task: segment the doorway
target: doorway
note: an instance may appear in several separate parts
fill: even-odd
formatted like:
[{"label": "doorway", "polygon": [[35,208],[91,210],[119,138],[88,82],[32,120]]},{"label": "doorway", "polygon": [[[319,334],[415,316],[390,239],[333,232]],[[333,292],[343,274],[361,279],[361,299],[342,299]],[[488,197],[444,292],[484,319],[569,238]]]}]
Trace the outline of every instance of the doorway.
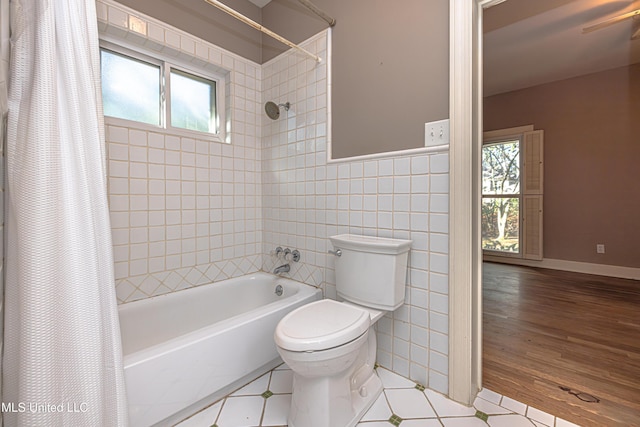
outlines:
[{"label": "doorway", "polygon": [[[604,288],[612,287],[614,282],[605,278],[601,279],[595,279],[578,275],[569,277],[570,275],[559,271],[559,275],[554,272],[528,268],[524,268],[510,267],[505,270],[498,271],[493,266],[483,269],[482,262],[481,256],[477,261],[477,270],[485,273],[489,272],[497,276],[501,279],[513,281],[518,281],[518,283],[526,283],[528,284],[516,286],[516,292],[525,293],[529,292],[534,286],[544,287],[547,281],[553,281],[570,289],[572,285],[578,287],[575,289],[580,289],[580,284],[593,292],[589,297],[579,295],[579,292],[570,295],[576,298],[572,305],[579,305],[585,302],[595,294],[604,290],[598,285],[603,284]],[[574,317],[583,318],[580,324],[574,324],[571,329],[566,330],[562,327],[570,324],[570,320],[560,320],[562,317],[559,312],[552,309],[548,316],[548,319],[542,319],[541,323],[548,321],[551,327],[542,332],[548,336],[554,334],[567,336],[569,341],[576,340],[576,329],[579,329],[581,325],[585,328],[598,328],[606,323],[607,318],[599,320],[595,327],[587,323],[587,312],[581,316],[580,312],[573,312]],[[585,399],[597,399],[597,397],[583,393],[583,390],[569,388],[568,394],[562,395],[561,399],[565,399],[567,407],[576,407],[583,406],[590,412],[598,413],[597,402],[590,402],[579,399],[579,396],[585,397]],[[485,38],[482,30],[484,13],[482,9],[483,4],[486,6],[492,6],[496,4],[495,2],[477,2],[478,8],[476,12],[478,16],[477,20],[479,27],[475,33],[477,39],[473,46],[477,48],[478,56],[478,68],[482,66],[483,60],[486,60],[482,46],[482,42]],[[487,123],[487,117],[482,116],[487,113],[482,104],[483,100],[478,96],[474,105],[476,108],[476,113],[479,118],[474,124],[474,134],[477,138],[474,142],[475,150],[475,161],[478,161],[478,157],[483,157],[479,154],[480,138],[477,136],[483,131],[482,126]],[[538,396],[534,396],[528,395],[528,401],[524,401],[511,393],[516,394],[517,387],[507,387],[503,390],[492,390],[509,396],[529,404],[536,406],[536,399],[539,403],[538,406],[543,407],[545,404],[545,392],[540,392]],[[614,393],[609,393],[611,390],[607,390],[609,400],[615,403],[619,403],[612,401],[619,396],[619,400],[624,400],[625,393],[630,393],[633,395],[635,388],[630,391],[628,387],[618,395]],[[578,365],[582,364],[582,360],[576,359],[571,360],[571,356],[558,356],[565,357],[567,365],[567,370],[571,370]],[[560,375],[554,380],[557,384],[553,387],[553,392],[558,392],[559,397],[563,390],[557,390],[563,385],[563,381],[567,382],[569,379],[568,377],[564,378]],[[547,304],[541,303],[545,298],[538,300],[538,304],[524,310],[538,310],[538,313],[543,313]],[[526,322],[520,325],[525,328],[536,329],[534,323],[537,321],[525,315],[521,318],[527,318]],[[541,365],[545,364],[544,355],[544,351],[540,349],[540,346],[529,347],[529,353],[533,352],[540,351],[539,356],[541,360]],[[535,300],[530,293],[526,295],[518,295],[519,303],[525,304],[527,299],[531,300]],[[520,379],[511,380],[514,386],[522,386],[531,388],[535,388],[533,384],[528,384],[523,381],[522,384],[519,383]],[[626,293],[628,299],[637,298],[637,294],[632,291],[632,286],[622,293]],[[478,69],[476,75],[478,79],[478,87],[482,87],[483,79],[482,69]],[[598,339],[597,333],[595,337],[588,338],[584,337],[578,339],[586,341],[591,340],[593,341],[586,346],[595,346],[595,343]],[[485,293],[488,291],[482,278],[479,278],[478,288]],[[522,366],[517,363],[511,363],[511,370],[520,368],[523,372],[527,370],[527,366]],[[502,329],[505,334],[517,335],[521,335],[525,336],[526,334],[518,331],[517,329],[513,329],[509,332]],[[581,357],[586,358],[598,358],[592,352],[584,351]],[[607,297],[606,292],[599,294],[600,301],[603,305]],[[595,421],[589,421],[589,418],[584,418],[584,425],[597,425]],[[509,352],[508,346],[517,345],[512,342],[505,344],[504,352]],[[601,365],[596,364],[590,368],[594,371],[601,369]],[[534,276],[538,278],[537,285],[528,280]],[[490,329],[485,328],[482,332],[486,335],[490,330],[495,334],[495,329]],[[612,352],[620,351],[620,348],[616,348],[607,344]],[[637,350],[631,347],[624,349],[632,354]],[[481,192],[475,196],[485,201],[487,194],[484,198]],[[561,8],[557,4],[562,2],[547,1],[546,3],[556,3],[553,7]],[[607,334],[607,329],[603,327],[598,333],[603,334]],[[573,418],[574,422],[581,424],[582,418]],[[563,295],[554,298],[553,303],[559,299],[567,298]],[[551,318],[556,318],[555,322],[564,323],[559,325],[553,324]],[[506,4],[513,4],[519,0],[509,0]],[[611,309],[612,313],[623,310],[616,310],[614,305]],[[552,390],[547,388],[546,393],[548,395],[552,394]],[[558,413],[556,408],[554,415],[566,415],[563,413]],[[482,212],[482,208],[485,204],[480,204],[480,208],[476,210]],[[550,352],[546,355],[550,359],[554,357]],[[503,238],[493,240],[504,241],[506,236],[501,236]],[[554,353],[559,354],[563,352],[560,348]],[[589,3],[585,1],[580,1],[573,4]],[[531,344],[523,341],[521,344],[524,346]],[[557,346],[563,346],[562,341],[558,341]],[[618,299],[618,303],[624,304],[623,299]],[[520,356],[523,364],[527,363],[524,358]],[[605,381],[603,381],[602,389],[606,389]],[[632,360],[628,366],[635,366]],[[549,296],[550,289],[547,289],[546,295]],[[521,37],[531,37],[531,34],[528,34]],[[546,347],[545,351],[554,351]],[[612,372],[616,370],[614,368],[606,372]],[[482,301],[474,301],[480,305]],[[567,409],[566,413],[574,412]],[[473,203],[479,203],[476,198]],[[485,336],[485,342],[487,342],[488,337]],[[597,390],[599,389],[596,387],[591,390]],[[495,128],[489,127],[489,131]],[[482,299],[482,291],[479,297]],[[618,361],[618,363],[624,363],[624,361]],[[497,120],[489,121],[495,123]],[[551,364],[549,361],[549,366],[551,370]],[[614,375],[625,375],[618,373]],[[477,180],[479,175],[475,175]],[[595,243],[593,247],[595,253]],[[552,304],[548,304],[550,309]],[[487,367],[486,363],[482,366]],[[483,244],[485,243],[483,238],[482,240]],[[510,315],[504,315],[505,318]],[[525,341],[529,338],[523,338]],[[493,291],[495,288],[488,290]],[[616,326],[608,326],[611,328]],[[495,314],[495,309],[492,313]],[[495,357],[492,361],[495,362]],[[611,329],[608,331],[613,332]],[[601,341],[600,345],[603,345]]]},{"label": "doorway", "polygon": [[[462,403],[471,403],[482,386],[482,265],[480,213],[478,209],[480,205],[481,186],[478,178],[480,169],[480,150],[482,138],[482,93],[483,71],[481,65],[482,45],[483,9],[500,4],[505,0],[450,1],[450,108],[451,130],[450,167],[450,267],[449,272],[450,294],[450,312],[449,337],[450,341],[449,362],[449,396]],[[530,2],[534,8],[539,2]]]}]

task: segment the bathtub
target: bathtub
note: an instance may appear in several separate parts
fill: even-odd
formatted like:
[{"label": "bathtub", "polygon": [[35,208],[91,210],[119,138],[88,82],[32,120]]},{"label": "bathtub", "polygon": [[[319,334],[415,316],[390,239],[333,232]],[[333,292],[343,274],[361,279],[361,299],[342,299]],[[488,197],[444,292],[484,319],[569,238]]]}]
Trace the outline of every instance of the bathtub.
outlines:
[{"label": "bathtub", "polygon": [[[244,276],[121,305],[119,311],[124,358],[124,369],[131,426],[170,425],[213,402],[272,368],[281,362],[273,338],[276,326],[282,317],[295,308],[321,298],[320,290],[291,280],[265,273]],[[280,297],[275,293],[279,284],[284,291]]]}]

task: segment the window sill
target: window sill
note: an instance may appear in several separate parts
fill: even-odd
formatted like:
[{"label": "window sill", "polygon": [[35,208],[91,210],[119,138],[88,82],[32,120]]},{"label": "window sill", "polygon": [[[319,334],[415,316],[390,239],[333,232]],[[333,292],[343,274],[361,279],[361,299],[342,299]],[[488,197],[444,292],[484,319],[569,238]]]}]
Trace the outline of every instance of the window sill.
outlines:
[{"label": "window sill", "polygon": [[171,128],[165,128],[158,126],[135,121],[107,116],[104,117],[105,125],[120,127],[138,130],[183,138],[188,138],[196,140],[221,143],[224,144],[230,144],[230,140],[226,140],[223,134],[210,134],[208,133],[183,129]]},{"label": "window sill", "polygon": [[495,251],[482,249],[483,257],[484,258],[495,258],[493,257],[508,258],[521,259],[523,258],[522,253],[514,253]]}]

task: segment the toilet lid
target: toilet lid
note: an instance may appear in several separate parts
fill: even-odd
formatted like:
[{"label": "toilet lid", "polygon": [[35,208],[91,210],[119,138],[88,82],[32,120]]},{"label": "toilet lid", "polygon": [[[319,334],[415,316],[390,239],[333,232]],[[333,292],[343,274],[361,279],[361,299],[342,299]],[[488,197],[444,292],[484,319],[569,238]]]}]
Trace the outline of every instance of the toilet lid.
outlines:
[{"label": "toilet lid", "polygon": [[312,351],[325,350],[345,344],[357,338],[369,329],[370,323],[370,313],[355,306],[343,304],[329,299],[323,299],[300,307],[286,315],[279,323],[276,329],[275,336],[276,344],[283,349],[291,351]]}]

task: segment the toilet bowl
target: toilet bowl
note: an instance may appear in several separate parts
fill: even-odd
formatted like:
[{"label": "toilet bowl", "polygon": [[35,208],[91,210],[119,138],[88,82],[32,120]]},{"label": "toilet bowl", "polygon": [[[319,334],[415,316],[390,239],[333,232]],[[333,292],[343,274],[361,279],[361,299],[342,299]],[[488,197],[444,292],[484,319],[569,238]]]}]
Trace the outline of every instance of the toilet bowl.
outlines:
[{"label": "toilet bowl", "polygon": [[355,426],[382,391],[382,385],[374,370],[376,345],[376,339],[373,325],[384,313],[380,311],[361,308],[349,303],[342,303],[326,299],[296,309],[283,318],[276,329],[275,338],[278,352],[294,373],[293,395],[288,423],[289,427],[318,427]]},{"label": "toilet bowl", "polygon": [[345,234],[329,237],[335,249],[329,252],[335,255],[336,291],[342,302],[326,299],[302,306],[286,315],[277,326],[274,337],[278,352],[293,372],[292,402],[288,419],[288,427],[354,427],[382,392],[382,384],[374,369],[376,357],[376,337],[374,325],[386,312],[396,310],[404,301],[407,260],[411,241]]}]

